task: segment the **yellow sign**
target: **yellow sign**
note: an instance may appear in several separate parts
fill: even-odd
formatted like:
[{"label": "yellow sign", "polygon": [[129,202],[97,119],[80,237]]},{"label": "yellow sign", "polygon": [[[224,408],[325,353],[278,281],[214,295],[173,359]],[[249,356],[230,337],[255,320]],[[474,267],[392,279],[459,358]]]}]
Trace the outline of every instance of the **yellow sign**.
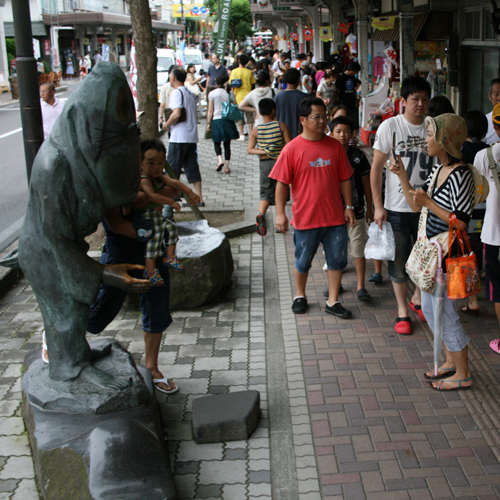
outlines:
[{"label": "yellow sign", "polygon": [[188,18],[205,18],[209,16],[209,9],[202,4],[190,4],[188,5],[184,4],[181,12],[181,4],[173,4],[173,18],[179,18],[183,17]]},{"label": "yellow sign", "polygon": [[326,42],[333,40],[332,30],[332,26],[323,26],[319,28],[320,35],[319,36],[321,41]]},{"label": "yellow sign", "polygon": [[84,41],[84,45],[88,45],[89,44],[89,40],[88,38],[84,38],[83,43]]},{"label": "yellow sign", "polygon": [[378,17],[373,19],[371,25],[374,28],[380,30],[384,30],[393,29],[394,27],[396,16],[389,16],[385,17]]}]

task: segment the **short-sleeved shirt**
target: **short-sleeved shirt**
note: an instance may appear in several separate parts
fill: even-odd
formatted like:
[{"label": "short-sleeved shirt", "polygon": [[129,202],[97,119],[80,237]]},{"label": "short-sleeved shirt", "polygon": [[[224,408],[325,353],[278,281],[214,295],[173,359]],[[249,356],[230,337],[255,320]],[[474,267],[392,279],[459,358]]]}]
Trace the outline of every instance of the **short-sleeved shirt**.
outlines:
[{"label": "short-sleeved shirt", "polygon": [[170,143],[198,143],[197,122],[197,104],[196,97],[183,85],[172,91],[170,95],[170,108],[172,109],[185,107],[186,111],[186,115],[187,119],[184,122],[172,124],[171,128]]},{"label": "short-sleeved shirt", "polygon": [[40,99],[41,104],[42,118],[43,125],[44,139],[47,139],[50,134],[55,122],[59,116],[62,112],[64,107],[64,102],[63,102],[56,98],[54,98],[55,101],[53,105],[51,105]]},{"label": "short-sleeved shirt", "polygon": [[230,100],[230,96],[226,90],[222,88],[217,88],[209,93],[208,100],[214,102],[214,108],[213,119],[221,119],[222,108],[222,104]]},{"label": "short-sleeved shirt", "polygon": [[208,72],[207,72],[209,77],[210,81],[209,80],[210,85],[216,85],[216,79],[219,75],[223,75],[223,74],[227,75],[227,70],[225,66],[221,65],[217,68],[213,65],[209,67]]},{"label": "short-sleeved shirt", "polygon": [[[486,149],[477,153],[475,158],[474,165],[479,171],[483,175],[488,179],[489,189],[489,194],[486,203],[486,211],[481,233],[481,241],[486,244],[494,246],[500,246],[500,204],[499,195],[493,175],[495,174],[489,167],[489,162],[487,152],[489,151]],[[500,166],[500,144],[495,144],[492,148],[493,159]],[[498,168],[496,174],[500,178]]]},{"label": "short-sleeved shirt", "polygon": [[[414,189],[422,188],[434,165],[434,158],[425,154],[426,146],[427,128],[424,122],[420,125],[411,125],[402,114],[383,121],[377,131],[374,149],[388,155],[393,147],[393,134],[396,133],[396,154],[400,155],[408,175],[410,183]],[[392,211],[412,213],[403,193],[398,176],[386,169],[385,208]]]},{"label": "short-sleeved shirt", "polygon": [[484,139],[485,142],[490,145],[497,143],[500,139],[497,134],[495,129],[493,125],[492,116],[492,110],[490,113],[486,114],[486,118],[488,123],[488,131],[486,136]]},{"label": "short-sleeved shirt", "polygon": [[274,99],[276,103],[276,116],[278,121],[286,124],[290,132],[292,139],[298,136],[299,112],[299,106],[301,101],[308,97],[304,95],[304,93],[298,90],[284,90],[286,91],[278,92]]},{"label": "short-sleeved shirt", "polygon": [[232,71],[230,77],[230,82],[236,79],[241,79],[242,83],[241,87],[233,88],[237,104],[239,105],[252,90],[252,85],[255,84],[255,79],[252,71],[246,68],[237,68]]},{"label": "short-sleeved shirt", "polygon": [[354,174],[351,179],[352,179],[353,200],[354,211],[356,219],[360,219],[364,218],[364,207],[365,203],[364,196],[365,195],[362,177],[370,174],[371,167],[364,153],[359,149],[355,147],[350,147],[347,152],[347,156],[351,166],[353,168]]},{"label": "short-sleeved shirt", "polygon": [[263,123],[263,117],[260,115],[258,106],[260,101],[265,98],[273,99],[276,94],[276,91],[270,87],[261,87],[251,91],[244,99],[248,104],[256,110],[256,114],[255,118],[254,127],[262,123]]},{"label": "short-sleeved shirt", "polygon": [[[434,187],[431,198],[435,203],[444,209],[455,214],[458,220],[462,221],[468,224],[470,220],[473,208],[474,184],[471,172],[467,166],[463,165],[455,168],[438,188]],[[449,227],[448,223],[441,220],[436,214],[429,210],[427,221],[426,232],[428,238],[431,238],[442,232],[448,231]],[[443,165],[439,164],[434,167],[431,173],[425,182],[423,189],[427,192],[434,173],[438,170],[438,177]]]},{"label": "short-sleeved shirt", "polygon": [[345,224],[344,207],[341,195],[340,183],[351,178],[353,172],[344,149],[336,139],[325,135],[320,141],[310,141],[298,136],[284,147],[269,177],[287,185],[291,185],[291,189],[293,201],[292,209],[293,217],[291,222],[294,228],[301,230],[341,225]]},{"label": "short-sleeved shirt", "polygon": [[323,79],[320,83],[317,89],[317,92],[320,93],[323,99],[333,99],[335,91],[336,90],[335,83],[331,83],[330,85]]}]

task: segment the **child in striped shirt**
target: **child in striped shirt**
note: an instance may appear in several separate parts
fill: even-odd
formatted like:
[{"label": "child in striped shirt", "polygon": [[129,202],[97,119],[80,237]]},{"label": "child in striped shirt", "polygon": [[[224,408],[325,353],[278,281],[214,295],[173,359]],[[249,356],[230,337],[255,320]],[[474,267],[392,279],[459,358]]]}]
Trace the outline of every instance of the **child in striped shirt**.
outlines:
[{"label": "child in striped shirt", "polygon": [[260,156],[260,194],[259,213],[256,219],[257,231],[261,236],[265,235],[267,231],[265,221],[265,215],[267,210],[270,205],[275,205],[275,197],[276,181],[268,177],[279,155],[285,144],[291,140],[290,132],[286,124],[276,120],[276,104],[273,99],[266,98],[261,100],[258,105],[259,109],[259,113],[263,118],[263,123],[254,128],[251,132],[247,148],[248,154],[255,154]]}]

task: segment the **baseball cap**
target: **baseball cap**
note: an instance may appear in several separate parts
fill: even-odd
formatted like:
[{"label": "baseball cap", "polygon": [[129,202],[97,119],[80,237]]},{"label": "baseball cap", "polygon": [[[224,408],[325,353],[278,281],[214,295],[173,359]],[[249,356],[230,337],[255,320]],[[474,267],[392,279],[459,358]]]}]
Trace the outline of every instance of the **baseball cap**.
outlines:
[{"label": "baseball cap", "polygon": [[497,104],[494,108],[492,114],[492,121],[497,124],[500,125],[500,104]]}]

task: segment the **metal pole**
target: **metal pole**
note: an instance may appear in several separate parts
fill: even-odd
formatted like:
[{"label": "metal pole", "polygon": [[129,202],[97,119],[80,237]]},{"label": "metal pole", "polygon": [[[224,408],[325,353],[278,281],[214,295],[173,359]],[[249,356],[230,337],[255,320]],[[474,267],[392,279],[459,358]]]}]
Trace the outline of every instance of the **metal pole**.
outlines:
[{"label": "metal pole", "polygon": [[17,0],[12,2],[16,49],[16,64],[20,102],[21,116],[28,184],[30,180],[32,167],[36,155],[44,139],[36,61],[33,54],[31,21],[29,0]]}]

